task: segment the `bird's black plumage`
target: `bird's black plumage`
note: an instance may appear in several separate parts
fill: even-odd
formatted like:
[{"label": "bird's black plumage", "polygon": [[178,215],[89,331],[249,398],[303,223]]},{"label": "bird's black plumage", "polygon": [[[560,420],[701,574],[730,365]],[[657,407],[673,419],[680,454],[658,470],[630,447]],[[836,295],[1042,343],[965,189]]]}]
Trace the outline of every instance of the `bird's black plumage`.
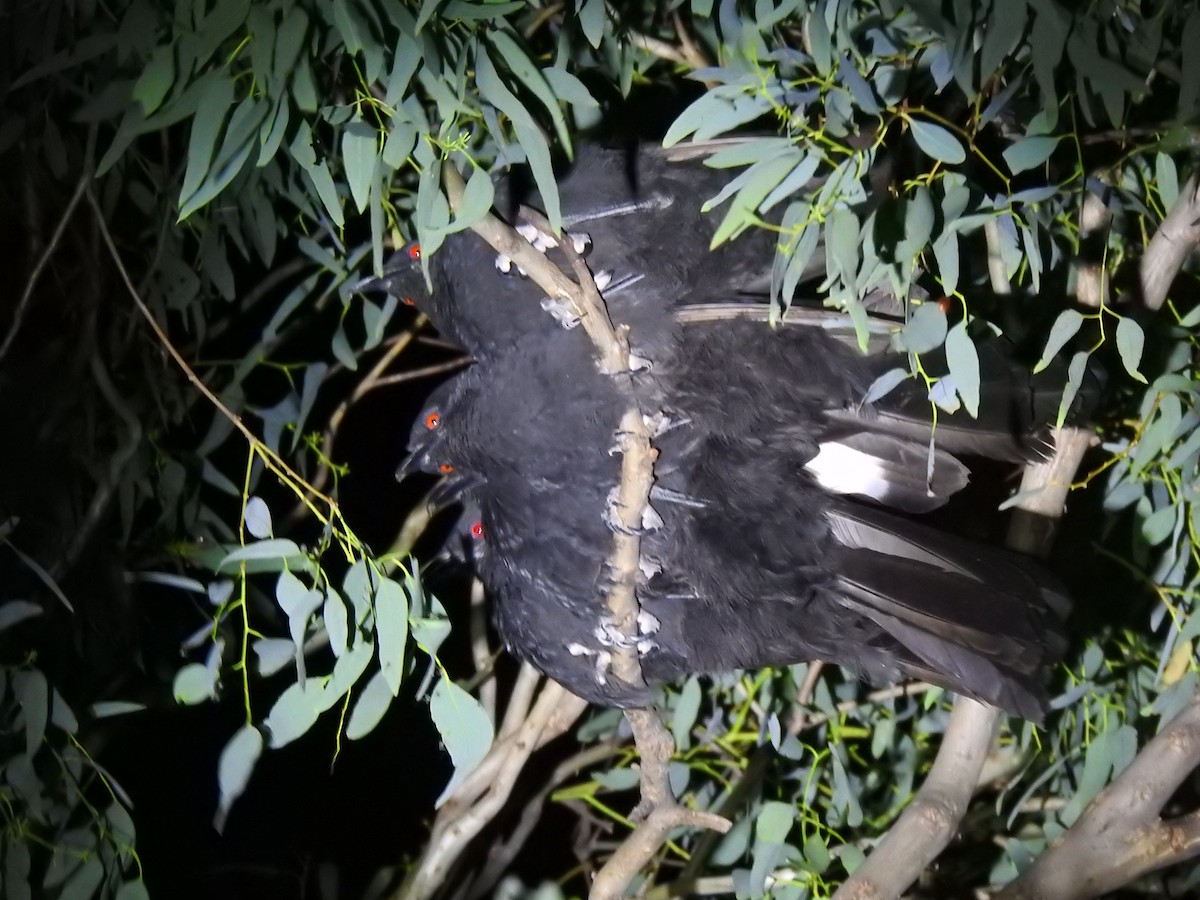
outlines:
[{"label": "bird's black plumage", "polygon": [[[1066,601],[1052,579],[1029,561],[936,532],[846,498],[852,494],[915,512],[936,506],[965,483],[966,467],[951,453],[972,452],[1019,460],[1037,451],[1038,393],[998,346],[985,345],[982,408],[995,411],[994,421],[940,421],[932,486],[926,480],[930,423],[924,393],[910,385],[865,408],[862,398],[876,377],[897,361],[863,356],[831,332],[803,325],[772,330],[759,321],[692,322],[677,312],[692,303],[727,302],[769,268],[769,247],[749,245],[720,256],[706,253],[710,225],[697,212],[707,190],[695,166],[675,168],[656,152],[638,158],[638,178],[628,178],[618,154],[589,149],[562,188],[564,219],[586,228],[591,238],[589,265],[614,275],[606,299],[613,320],[632,325],[631,344],[649,356],[650,370],[632,375],[635,395],[645,408],[662,408],[667,420],[654,442],[659,452],[638,588],[642,630],[635,639],[644,677],[651,686],[691,673],[823,659],[879,680],[918,676],[1035,719],[1041,717],[1044,670],[1062,651],[1061,620]],[[532,281],[496,270],[495,254],[471,234],[450,238],[433,260],[434,294],[424,300],[437,326],[472,351],[477,364],[432,398],[437,427],[416,426],[407,468],[447,472],[450,488],[478,507],[487,550],[479,558],[481,574],[493,594],[496,627],[509,648],[590,701],[621,705],[646,702],[646,690],[617,681],[605,664],[617,638],[605,623],[612,537],[605,513],[621,473],[612,433],[631,397],[616,379],[598,372],[587,337],[543,309]],[[392,267],[387,288],[407,291],[412,265]],[[663,251],[663,229],[669,229],[678,252]]]}]

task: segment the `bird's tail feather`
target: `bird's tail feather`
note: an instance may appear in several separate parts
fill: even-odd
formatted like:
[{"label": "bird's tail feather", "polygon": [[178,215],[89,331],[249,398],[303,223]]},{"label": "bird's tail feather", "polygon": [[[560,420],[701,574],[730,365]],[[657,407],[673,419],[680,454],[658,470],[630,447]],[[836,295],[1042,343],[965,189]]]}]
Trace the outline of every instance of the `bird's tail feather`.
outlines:
[{"label": "bird's tail feather", "polygon": [[1066,646],[1056,611],[1067,608],[1065,593],[1034,561],[988,548],[869,509],[840,502],[827,511],[835,546],[829,551],[840,601],[878,625],[904,652],[895,655],[901,666],[911,674],[1039,721],[1046,701],[1041,683],[1046,668],[1060,657]]}]

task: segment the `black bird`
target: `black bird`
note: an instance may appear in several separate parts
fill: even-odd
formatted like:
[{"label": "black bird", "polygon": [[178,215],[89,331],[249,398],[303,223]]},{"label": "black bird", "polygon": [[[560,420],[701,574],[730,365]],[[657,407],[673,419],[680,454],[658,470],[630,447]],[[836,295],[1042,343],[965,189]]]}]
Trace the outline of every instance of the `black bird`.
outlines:
[{"label": "black bird", "polygon": [[[1067,602],[1052,580],[1030,562],[915,525],[838,495],[857,494],[910,511],[936,506],[965,481],[965,467],[950,452],[983,452],[1003,458],[1025,458],[1037,447],[1038,392],[1016,378],[1005,354],[986,345],[982,408],[997,410],[997,422],[939,423],[934,483],[927,486],[928,400],[911,386],[868,409],[860,401],[875,377],[896,361],[864,358],[821,329],[793,326],[773,331],[756,322],[688,323],[676,313],[690,302],[722,301],[751,275],[727,262],[728,279],[704,257],[705,231],[679,234],[680,258],[693,268],[658,267],[662,240],[652,240],[653,206],[625,220],[624,207],[599,190],[591,206],[564,190],[565,217],[589,223],[592,265],[620,266],[608,306],[614,320],[636,319],[631,343],[650,349],[651,371],[634,376],[644,402],[664,408],[668,423],[655,442],[660,452],[638,591],[643,614],[635,641],[646,682],[652,686],[692,673],[824,659],[878,680],[915,675],[1038,720],[1044,706],[1043,671],[1062,652],[1061,621]],[[493,594],[496,628],[509,648],[590,701],[620,705],[645,703],[647,691],[615,680],[606,664],[620,638],[607,624],[604,603],[611,536],[606,511],[619,475],[620,459],[610,453],[614,426],[630,399],[591,363],[591,348],[581,331],[562,331],[560,310],[542,310],[533,283],[497,271],[494,254],[465,234],[439,250],[431,312],[440,329],[460,339],[480,360],[438,399],[437,427],[416,433],[408,468],[451,468],[456,490],[478,506],[486,547],[479,568]],[[656,182],[652,165],[637,194],[693,198],[686,184]],[[395,269],[389,288],[412,272]],[[614,183],[600,165],[597,185]],[[580,168],[576,183],[587,185],[589,169]]]},{"label": "black bird", "polygon": [[[914,675],[1040,719],[1042,670],[1063,650],[1059,631],[1066,598],[1034,564],[832,496],[809,466],[829,441],[880,434],[889,417],[852,410],[871,380],[874,366],[817,329],[793,328],[775,332],[745,322],[731,331],[757,334],[761,359],[786,348],[797,384],[790,395],[774,397],[758,368],[734,368],[725,379],[734,413],[723,420],[708,387],[671,385],[680,424],[659,438],[658,485],[651,501],[664,523],[643,538],[641,664],[649,685],[691,674],[823,658],[880,681]],[[620,465],[608,452],[623,400],[611,381],[597,374],[577,379],[578,366],[538,340],[492,366],[489,377],[442,409],[428,465],[443,459],[476,476],[467,498],[479,504],[486,552],[480,573],[493,592],[497,629],[510,649],[591,701],[623,705],[646,702],[646,691],[616,681],[605,669],[616,639],[606,627],[603,597],[609,585],[606,563],[612,538],[602,515]],[[923,497],[924,457],[917,454],[914,467],[874,475],[877,486],[902,486],[901,497]],[[685,355],[695,366],[681,372],[681,383],[716,362],[707,352]],[[714,342],[728,323],[706,329]],[[586,341],[573,342],[569,352],[587,352]]]},{"label": "black bird", "polygon": [[[764,296],[769,288],[770,261],[777,240],[768,230],[755,228],[711,251],[708,247],[718,220],[700,211],[705,201],[718,194],[729,179],[727,171],[706,166],[695,149],[642,148],[633,156],[623,150],[586,145],[559,185],[564,228],[575,234],[579,252],[585,254],[607,297],[611,318],[631,326],[635,350],[646,356],[669,351],[674,324],[668,313],[676,304],[699,304],[741,293]],[[537,288],[483,241],[469,234],[448,239],[428,263],[434,289],[430,294],[420,267],[420,249],[411,243],[389,259],[383,278],[367,280],[363,287],[382,288],[416,303],[445,337],[465,347],[478,362],[488,361],[510,351],[514,343],[535,334],[551,337],[559,328],[573,326],[570,312],[542,296]],[[524,234],[554,257],[553,238],[519,221],[520,205],[540,206],[538,195],[525,195],[514,178],[500,183],[501,206]],[[824,274],[824,254],[818,247],[802,281]]]}]

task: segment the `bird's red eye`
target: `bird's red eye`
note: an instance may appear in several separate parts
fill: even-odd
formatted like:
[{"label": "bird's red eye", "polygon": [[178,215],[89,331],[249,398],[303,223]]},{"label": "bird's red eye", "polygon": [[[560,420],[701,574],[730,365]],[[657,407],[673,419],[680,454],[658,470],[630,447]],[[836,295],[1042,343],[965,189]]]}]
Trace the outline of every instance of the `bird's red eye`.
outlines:
[{"label": "bird's red eye", "polygon": [[477,521],[471,525],[470,532],[473,538],[482,538],[484,534],[484,530],[481,521]]},{"label": "bird's red eye", "polygon": [[438,466],[440,472],[447,474],[451,473],[455,471],[455,467],[453,465],[444,463]]},{"label": "bird's red eye", "polygon": [[411,260],[417,260],[421,259],[421,249],[420,245],[416,243],[412,243],[405,249]]},{"label": "bird's red eye", "polygon": [[406,306],[415,307],[416,305],[415,301],[411,298],[406,296],[401,298],[401,302]]},{"label": "bird's red eye", "polygon": [[436,412],[431,412],[426,417],[424,421],[427,430],[435,430],[440,424],[440,414]]},{"label": "bird's red eye", "polygon": [[950,297],[944,296],[936,301],[938,306],[944,314],[948,314],[954,309],[954,300]]}]

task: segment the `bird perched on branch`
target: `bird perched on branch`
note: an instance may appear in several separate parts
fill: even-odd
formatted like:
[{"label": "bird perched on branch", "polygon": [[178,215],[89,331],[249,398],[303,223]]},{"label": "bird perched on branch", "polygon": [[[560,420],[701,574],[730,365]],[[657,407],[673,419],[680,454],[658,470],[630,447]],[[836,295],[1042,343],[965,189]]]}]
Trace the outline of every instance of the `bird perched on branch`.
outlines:
[{"label": "bird perched on branch", "polygon": [[[434,293],[423,301],[438,328],[464,342],[478,363],[437,395],[417,426],[405,470],[441,471],[448,476],[447,496],[459,493],[478,505],[486,547],[479,569],[493,595],[496,629],[509,648],[587,700],[621,706],[648,702],[646,686],[621,682],[608,667],[616,650],[636,651],[646,685],[654,686],[688,674],[822,659],[879,681],[916,676],[1038,720],[1044,708],[1043,672],[1063,651],[1061,624],[1068,602],[1051,577],[1026,560],[897,518],[882,507],[920,512],[941,504],[967,480],[960,451],[1024,460],[1046,445],[1038,426],[1042,395],[995,344],[983,344],[980,407],[995,412],[991,420],[939,422],[931,480],[928,402],[912,382],[875,404],[862,402],[875,379],[898,360],[867,357],[826,329],[798,324],[773,330],[748,316],[717,322],[679,315],[690,304],[726,301],[770,266],[758,248],[727,249],[724,263],[707,256],[706,226],[695,211],[705,196],[654,153],[638,178],[618,178],[618,156],[593,149],[563,183],[564,220],[588,225],[589,263],[607,274],[605,298],[613,320],[631,324],[630,341],[648,360],[648,370],[618,379],[597,371],[588,339],[526,279],[497,263],[495,253],[469,232],[449,239],[433,261]],[[655,412],[656,481],[641,522],[637,634],[615,632],[604,599],[612,584],[613,499],[621,468],[614,429],[632,400]],[[390,290],[410,290],[415,267],[395,264],[383,283]],[[663,261],[663,233],[674,235],[680,251]]]}]

